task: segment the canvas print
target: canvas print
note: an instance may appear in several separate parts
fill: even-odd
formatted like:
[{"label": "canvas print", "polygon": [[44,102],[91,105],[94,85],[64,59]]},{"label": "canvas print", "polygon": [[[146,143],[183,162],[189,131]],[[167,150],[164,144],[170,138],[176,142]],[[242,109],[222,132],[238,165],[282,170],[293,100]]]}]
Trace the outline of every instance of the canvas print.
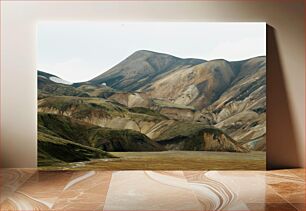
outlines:
[{"label": "canvas print", "polygon": [[149,22],[129,23],[107,22],[43,22],[37,25],[37,82],[38,90],[37,115],[38,132],[37,136],[38,152],[38,166],[43,169],[90,169],[113,170],[135,170],[139,169],[158,170],[259,169],[265,169],[266,147],[266,23],[237,23]]}]

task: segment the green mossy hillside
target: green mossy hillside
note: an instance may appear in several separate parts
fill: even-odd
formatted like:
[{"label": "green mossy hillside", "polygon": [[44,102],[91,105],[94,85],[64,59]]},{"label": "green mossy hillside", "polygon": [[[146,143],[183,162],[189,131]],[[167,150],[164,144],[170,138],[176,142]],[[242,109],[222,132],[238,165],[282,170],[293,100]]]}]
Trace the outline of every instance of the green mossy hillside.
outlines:
[{"label": "green mossy hillside", "polygon": [[147,136],[136,131],[131,130],[127,129],[117,129],[103,128],[98,126],[83,122],[63,116],[54,114],[42,113],[38,113],[38,131],[47,134],[60,137],[71,141],[76,143],[106,151],[161,151],[165,149],[157,143],[148,138]]},{"label": "green mossy hillside", "polygon": [[182,122],[176,122],[176,123],[167,128],[156,140],[159,144],[163,145],[166,149],[171,150],[209,151],[217,151],[240,152],[246,152],[247,150],[220,129],[205,125],[200,123]]},{"label": "green mossy hillside", "polygon": [[105,158],[113,158],[116,157],[111,154],[101,150],[94,148],[82,145],[62,138],[57,136],[55,136],[41,132],[38,132],[38,166],[45,166],[59,164],[64,163],[75,162],[88,161],[92,159]]},{"label": "green mossy hillside", "polygon": [[70,96],[54,96],[52,97],[47,97],[38,101],[38,109],[43,112],[55,112],[62,115],[68,115],[73,118],[81,120],[83,119],[98,118],[98,119],[105,118],[113,118],[118,117],[127,118],[132,120],[147,121],[160,121],[168,118],[160,114],[156,111],[146,108],[142,108],[138,107],[134,108],[129,108],[125,106],[118,103],[112,101],[99,98],[74,97]]}]

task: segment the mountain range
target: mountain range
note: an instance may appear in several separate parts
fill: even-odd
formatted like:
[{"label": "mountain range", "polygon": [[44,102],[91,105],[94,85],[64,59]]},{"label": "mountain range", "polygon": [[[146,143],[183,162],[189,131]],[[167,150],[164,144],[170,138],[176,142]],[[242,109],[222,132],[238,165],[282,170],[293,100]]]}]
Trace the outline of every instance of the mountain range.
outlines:
[{"label": "mountain range", "polygon": [[[54,75],[38,70],[38,101],[39,123],[49,130],[48,134],[38,126],[40,137],[39,142],[45,143],[49,140],[51,135],[63,142],[78,144],[77,151],[80,145],[86,147],[86,154],[90,150],[100,150],[99,153],[88,153],[100,156],[112,156],[110,151],[137,151],[194,150],[238,152],[259,151],[266,151],[266,57],[262,56],[234,62],[221,59],[208,61],[194,58],[183,59],[170,55],[144,50],[139,50],[112,68],[89,81],[78,83],[70,83]],[[42,157],[67,162],[44,147]],[[82,141],[73,135],[77,131],[83,131]],[[69,130],[61,131],[61,125],[65,125]],[[95,132],[89,132],[88,128],[96,128],[91,130]],[[78,130],[71,130],[77,125]]]}]

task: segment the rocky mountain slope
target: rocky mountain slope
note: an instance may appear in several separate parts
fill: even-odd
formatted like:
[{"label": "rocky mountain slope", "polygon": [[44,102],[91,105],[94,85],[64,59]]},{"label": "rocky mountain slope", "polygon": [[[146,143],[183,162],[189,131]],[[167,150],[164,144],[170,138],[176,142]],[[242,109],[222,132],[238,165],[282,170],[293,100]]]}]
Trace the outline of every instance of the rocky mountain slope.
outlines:
[{"label": "rocky mountain slope", "polygon": [[115,93],[108,98],[130,107],[146,107],[157,110],[162,114],[171,119],[203,122],[221,128],[233,138],[238,141],[245,144],[246,147],[256,150],[265,150],[266,116],[266,57],[256,57],[244,61],[230,62],[223,60],[214,60],[201,63],[186,67],[181,67],[160,76],[143,86],[139,87],[137,91],[129,92]]},{"label": "rocky mountain slope", "polygon": [[[95,98],[65,97],[50,97],[39,100],[39,104],[38,111],[44,113],[38,118],[45,123],[46,127],[53,131],[58,135],[63,138],[74,141],[80,144],[93,147],[107,151],[151,151],[162,150],[164,144],[166,149],[171,150],[197,150],[220,151],[231,151],[242,152],[246,150],[219,129],[210,127],[204,124],[188,123],[169,119],[157,112],[146,108],[128,108],[110,101]],[[107,145],[97,145],[96,141],[92,141],[89,137],[97,138],[97,134],[90,135],[92,130],[96,131],[92,125],[99,125],[99,131],[103,131],[99,137],[107,139]],[[127,146],[123,143],[115,144],[112,142],[120,140],[119,134],[123,135],[128,141]],[[175,147],[170,147],[166,144],[169,139],[175,142],[179,146]],[[191,141],[182,147],[182,137],[186,138],[185,142]],[[137,140],[142,140],[142,144],[139,148]],[[112,144],[109,147],[109,140]],[[197,128],[196,133],[194,128]]]},{"label": "rocky mountain slope", "polygon": [[38,120],[39,124],[38,131],[46,136],[53,136],[76,143],[80,146],[93,148],[109,152],[120,151],[161,151],[165,149],[157,143],[151,140],[145,135],[133,130],[121,129],[123,130],[116,129],[104,128],[84,122],[80,121],[60,115],[51,114],[45,113],[38,113]]},{"label": "rocky mountain slope", "polygon": [[38,139],[37,137],[38,144],[38,166],[51,165],[74,162],[88,161],[92,159],[107,158],[115,158],[111,154],[96,148],[85,146],[66,139],[64,139],[58,136],[38,131]]},{"label": "rocky mountain slope", "polygon": [[224,60],[213,60],[215,61],[210,61],[187,68],[182,68],[154,82],[145,88],[140,89],[154,98],[160,98],[176,104],[193,106],[199,110],[208,106],[218,99],[221,94],[226,91],[237,74],[236,70],[232,68],[230,63]]},{"label": "rocky mountain slope", "polygon": [[156,140],[159,144],[164,145],[166,149],[171,150],[180,150],[203,151],[215,151],[238,152],[247,152],[248,150],[229,136],[222,131],[222,130],[199,123],[181,122],[174,122],[171,124],[169,124],[163,128]]},{"label": "rocky mountain slope", "polygon": [[[197,150],[246,152],[250,150],[266,151],[266,57],[257,57],[242,61],[231,62],[222,59],[209,61],[197,59],[182,59],[170,55],[146,51],[138,51],[106,72],[87,82],[70,84],[53,75],[38,71],[38,111],[45,115],[51,115],[45,122],[51,121],[50,125],[68,125],[79,129],[72,132],[80,135],[73,137],[68,137],[67,132],[55,135],[61,140],[71,141],[76,144],[101,150],[110,151],[126,151],[141,150],[145,151],[166,150]],[[101,138],[108,137],[107,141],[98,144],[90,138],[97,135]],[[61,131],[61,126],[56,128],[47,128],[51,131]],[[91,134],[87,131],[96,131],[96,126],[100,132]],[[116,141],[124,136],[124,141]],[[61,120],[57,123],[54,119]],[[135,144],[132,140],[138,140]],[[81,133],[87,134],[83,137]]]},{"label": "rocky mountain slope", "polygon": [[42,99],[38,101],[38,110],[39,112],[56,114],[61,115],[85,122],[103,127],[118,129],[129,129],[137,131],[146,134],[155,124],[168,119],[168,118],[155,111],[145,108],[129,108],[114,102],[109,101],[104,99],[94,98],[73,97],[61,96],[55,97],[49,97]]},{"label": "rocky mountain slope", "polygon": [[239,65],[239,73],[228,89],[221,95],[217,101],[210,105],[212,112],[217,114],[215,118],[216,123],[216,127],[221,128],[229,135],[236,140],[245,144],[245,146],[255,150],[265,150],[266,144],[266,61],[265,57],[258,57],[245,61]]},{"label": "rocky mountain slope", "polygon": [[[105,158],[113,158],[114,156],[106,152],[96,148],[77,143],[77,142],[66,137],[62,137],[52,128],[56,126],[52,121],[46,121],[46,119],[56,118],[57,117],[44,114],[38,113],[38,159],[38,166],[50,165],[54,165],[68,162],[72,162],[89,161],[90,159]],[[45,122],[49,122],[48,124]]]},{"label": "rocky mountain slope", "polygon": [[115,90],[105,85],[95,85],[83,83],[82,84],[78,83],[73,84],[66,81],[57,76],[42,71],[38,71],[37,75],[38,91],[38,99],[45,98],[43,97],[50,96],[68,96],[91,97],[100,97],[104,98],[109,96],[115,93]]},{"label": "rocky mountain slope", "polygon": [[166,54],[143,50],[141,50],[134,53],[130,56],[109,70],[93,79],[89,81],[89,83],[96,84],[101,84],[105,83],[111,87],[119,90],[134,91],[158,79],[171,72],[184,67],[188,67],[196,65],[204,62],[204,60],[198,59],[183,59]]}]

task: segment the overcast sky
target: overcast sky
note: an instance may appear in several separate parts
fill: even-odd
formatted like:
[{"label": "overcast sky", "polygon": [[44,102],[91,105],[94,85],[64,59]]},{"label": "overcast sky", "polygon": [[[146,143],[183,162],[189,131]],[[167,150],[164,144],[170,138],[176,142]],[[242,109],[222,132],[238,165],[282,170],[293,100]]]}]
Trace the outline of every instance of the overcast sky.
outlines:
[{"label": "overcast sky", "polygon": [[54,74],[68,81],[75,82],[87,81],[106,71],[133,53],[138,50],[149,50],[163,53],[167,53],[182,58],[197,58],[209,60],[222,58],[231,61],[247,59],[252,57],[266,55],[266,32],[265,23],[222,23],[180,22],[182,23],[158,22],[126,23],[111,22],[44,22],[37,25],[38,40],[37,63],[37,69]]}]

